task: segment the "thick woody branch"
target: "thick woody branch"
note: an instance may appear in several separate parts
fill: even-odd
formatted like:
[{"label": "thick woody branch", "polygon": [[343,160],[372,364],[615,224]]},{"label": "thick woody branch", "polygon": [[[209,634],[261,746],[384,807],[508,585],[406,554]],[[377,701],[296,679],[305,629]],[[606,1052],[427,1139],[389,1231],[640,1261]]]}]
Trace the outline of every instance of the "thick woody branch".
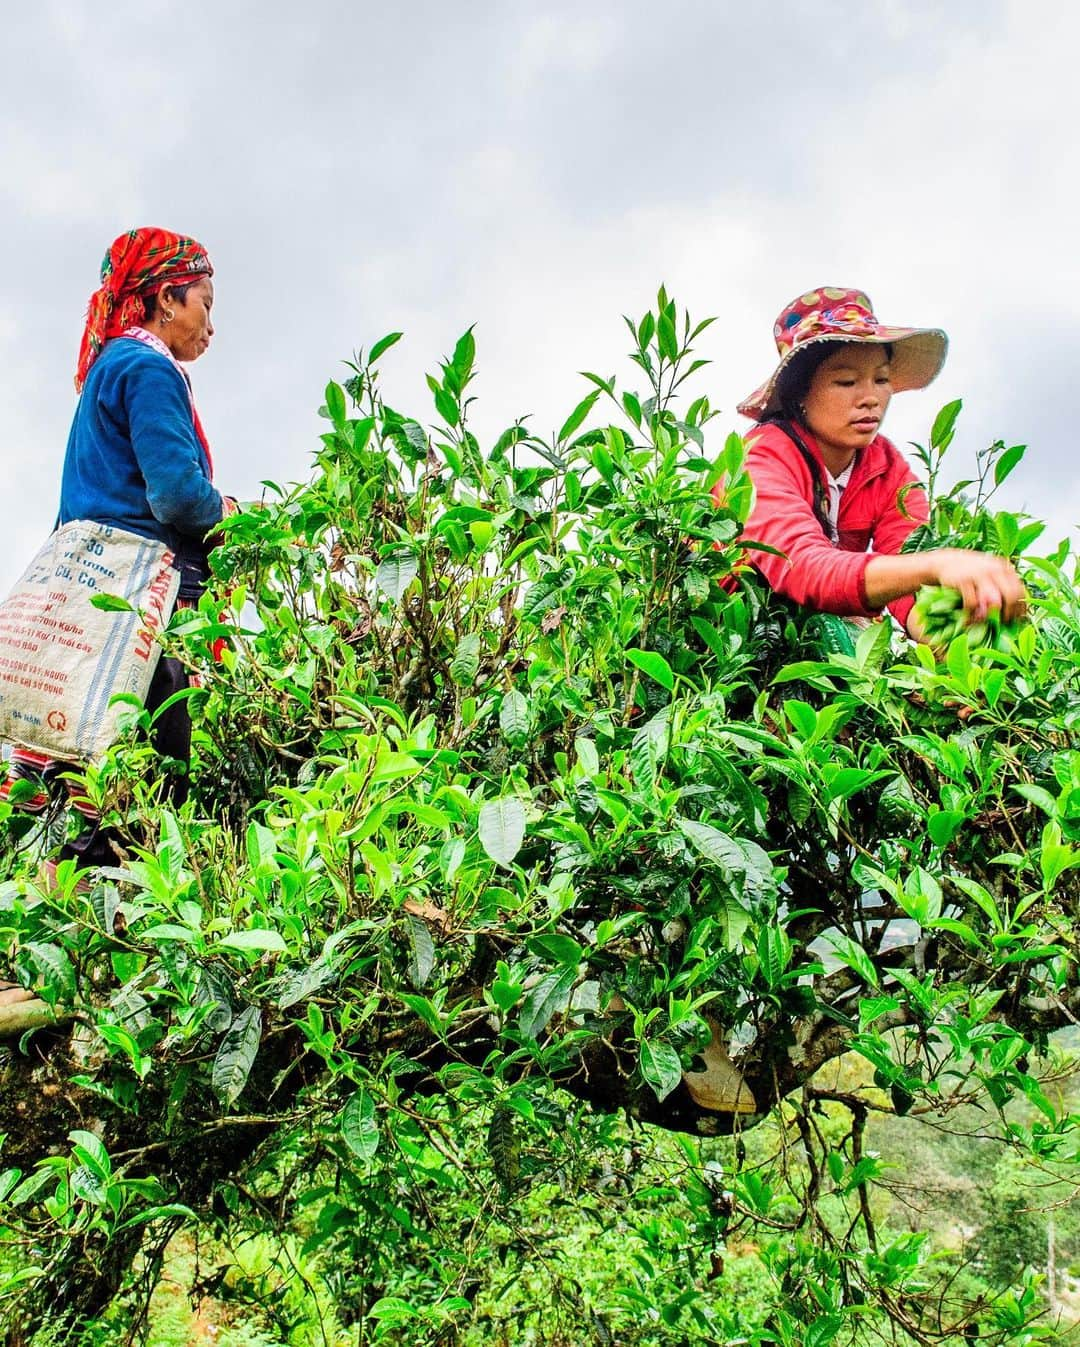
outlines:
[{"label": "thick woody branch", "polygon": [[18,1038],[27,1032],[68,1023],[75,1017],[70,1011],[55,1009],[42,1000],[35,998],[28,998],[21,1001],[0,1005],[0,1040]]}]

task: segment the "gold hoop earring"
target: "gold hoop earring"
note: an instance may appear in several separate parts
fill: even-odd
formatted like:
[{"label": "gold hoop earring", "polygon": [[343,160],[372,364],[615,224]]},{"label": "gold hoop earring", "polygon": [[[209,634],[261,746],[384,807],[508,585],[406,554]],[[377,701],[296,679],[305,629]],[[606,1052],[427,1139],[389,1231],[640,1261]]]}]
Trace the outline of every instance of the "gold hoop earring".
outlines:
[{"label": "gold hoop earring", "polygon": [[174,320],[175,315],[174,310],[167,309],[162,312],[161,319],[163,323],[168,323]]}]

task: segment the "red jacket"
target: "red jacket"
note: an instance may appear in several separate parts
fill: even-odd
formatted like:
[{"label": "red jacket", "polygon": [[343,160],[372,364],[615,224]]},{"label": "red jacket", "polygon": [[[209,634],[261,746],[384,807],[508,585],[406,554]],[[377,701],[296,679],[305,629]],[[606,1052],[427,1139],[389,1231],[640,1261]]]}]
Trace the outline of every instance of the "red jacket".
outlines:
[{"label": "red jacket", "polygon": [[[872,553],[896,554],[916,527],[928,519],[928,502],[921,486],[903,491],[917,480],[903,457],[889,441],[880,435],[858,452],[850,480],[841,495],[838,516],[839,544],[830,542],[813,510],[813,484],[808,464],[788,435],[778,425],[766,424],[749,433],[746,466],[755,487],[755,502],[744,532],[747,543],[760,542],[778,550],[780,556],[748,548],[748,559],[774,590],[801,604],[833,614],[873,616],[878,612],[867,601],[864,575]],[[907,595],[888,604],[890,613],[905,627],[914,599]],[[812,453],[824,483],[825,468],[814,436],[799,426],[801,437]]]}]

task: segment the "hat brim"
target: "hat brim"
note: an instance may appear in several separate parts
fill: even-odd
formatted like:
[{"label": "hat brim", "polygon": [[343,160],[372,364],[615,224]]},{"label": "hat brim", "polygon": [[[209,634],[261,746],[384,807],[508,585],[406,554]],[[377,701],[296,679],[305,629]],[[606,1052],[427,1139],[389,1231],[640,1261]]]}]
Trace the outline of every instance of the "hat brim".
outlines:
[{"label": "hat brim", "polygon": [[783,371],[802,352],[813,345],[826,342],[841,344],[891,344],[894,348],[890,362],[892,392],[910,391],[927,387],[941,371],[947,353],[948,341],[946,334],[941,330],[894,327],[878,327],[873,335],[856,335],[841,332],[821,334],[801,342],[784,355],[768,380],[737,406],[737,412],[758,422],[779,410],[778,383]]}]

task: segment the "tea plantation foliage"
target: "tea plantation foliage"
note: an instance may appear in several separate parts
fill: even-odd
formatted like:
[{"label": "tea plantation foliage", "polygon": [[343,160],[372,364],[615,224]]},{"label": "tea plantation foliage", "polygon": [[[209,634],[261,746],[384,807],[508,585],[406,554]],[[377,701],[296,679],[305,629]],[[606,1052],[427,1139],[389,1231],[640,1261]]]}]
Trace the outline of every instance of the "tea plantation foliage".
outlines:
[{"label": "tea plantation foliage", "polygon": [[[64,866],[55,892],[36,877],[64,825],[6,814],[0,934],[9,965],[44,1001],[0,1011],[0,1321],[10,1343],[143,1341],[148,1301],[170,1240],[193,1257],[194,1293],[248,1304],[270,1342],[429,1344],[1022,1344],[1063,1341],[1037,1276],[1049,1207],[1067,1227],[1080,1135],[1066,1083],[1071,1061],[1054,1036],[1080,1015],[1075,909],[1080,886],[1080,602],[1068,547],[1042,556],[1039,524],[993,508],[990,498],[1023,451],[998,445],[981,455],[978,480],[947,487],[941,471],[960,405],[945,407],[920,458],[933,493],[933,520],[916,545],[940,539],[1018,556],[1032,592],[1032,620],[1006,648],[913,648],[885,622],[869,626],[852,656],[825,654],[809,622],[776,604],[737,566],[750,493],[739,437],[714,435],[715,410],[694,388],[696,327],[664,294],[632,331],[635,393],[600,375],[550,443],[518,422],[486,446],[468,429],[475,347],[468,332],[429,382],[438,418],[433,428],[384,404],[376,371],[400,333],[380,340],[327,395],[312,479],[227,522],[214,593],[172,622],[166,641],[201,669],[191,799],[175,810],[161,790],[169,770],[133,731],[85,781],[128,844],[85,896]],[[930,1183],[929,1162],[970,1132],[1001,1251],[919,1221],[896,1201]]]}]

